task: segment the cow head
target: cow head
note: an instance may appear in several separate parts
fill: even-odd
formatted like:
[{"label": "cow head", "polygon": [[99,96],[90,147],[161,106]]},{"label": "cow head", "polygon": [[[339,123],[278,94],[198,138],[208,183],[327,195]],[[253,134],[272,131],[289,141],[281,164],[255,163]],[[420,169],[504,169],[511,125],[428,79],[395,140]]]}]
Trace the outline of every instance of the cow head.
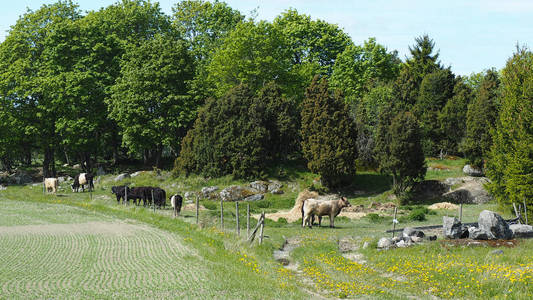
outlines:
[{"label": "cow head", "polygon": [[345,197],[341,197],[340,202],[341,200],[342,207],[351,207],[351,205]]}]

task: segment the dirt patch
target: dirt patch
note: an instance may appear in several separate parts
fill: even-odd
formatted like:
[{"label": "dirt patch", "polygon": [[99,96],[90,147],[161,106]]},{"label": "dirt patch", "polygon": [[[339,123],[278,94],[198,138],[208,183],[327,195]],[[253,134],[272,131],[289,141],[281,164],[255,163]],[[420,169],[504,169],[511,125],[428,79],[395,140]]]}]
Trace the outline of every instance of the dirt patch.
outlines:
[{"label": "dirt patch", "polygon": [[459,208],[459,206],[451,203],[449,202],[438,202],[440,203],[435,203],[428,207],[428,209],[435,210],[440,209],[455,210]]}]

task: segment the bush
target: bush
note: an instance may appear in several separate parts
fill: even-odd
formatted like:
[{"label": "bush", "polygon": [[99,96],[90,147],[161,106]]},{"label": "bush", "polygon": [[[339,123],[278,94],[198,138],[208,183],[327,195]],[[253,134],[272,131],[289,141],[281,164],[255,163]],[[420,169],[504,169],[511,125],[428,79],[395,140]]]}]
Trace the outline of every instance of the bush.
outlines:
[{"label": "bush", "polygon": [[418,208],[413,210],[412,210],[408,216],[407,217],[409,220],[414,221],[425,221],[426,219],[426,210],[428,209]]},{"label": "bush", "polygon": [[206,209],[211,210],[215,210],[219,207],[218,206],[216,203],[212,202],[203,202],[202,204]]},{"label": "bush", "polygon": [[385,218],[381,216],[376,213],[370,213],[365,216],[371,223],[381,223],[383,222]]}]

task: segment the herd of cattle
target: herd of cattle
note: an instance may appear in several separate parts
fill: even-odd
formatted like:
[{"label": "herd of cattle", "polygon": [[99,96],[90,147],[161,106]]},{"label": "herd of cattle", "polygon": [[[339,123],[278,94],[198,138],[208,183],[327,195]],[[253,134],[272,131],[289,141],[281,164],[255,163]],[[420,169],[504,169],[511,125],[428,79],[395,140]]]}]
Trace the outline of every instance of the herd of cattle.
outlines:
[{"label": "herd of cattle", "polygon": [[[142,200],[143,206],[149,206],[153,205],[159,208],[166,206],[166,191],[158,187],[139,187],[117,186],[113,186],[110,191],[116,195],[117,202],[120,204],[122,199],[122,203],[129,203],[130,199],[135,205],[140,205]],[[79,188],[81,187],[83,192],[85,191],[85,185],[87,185],[89,191],[94,190],[94,175],[90,173],[81,173],[76,175],[72,184],[71,185],[72,192],[79,192]],[[174,217],[180,214],[183,199],[180,195],[174,194],[169,199],[174,212]],[[44,178],[44,185],[47,192],[57,193],[59,182],[59,178]]]},{"label": "herd of cattle", "polygon": [[[130,199],[136,205],[140,205],[142,200],[143,206],[156,206],[160,208],[166,206],[166,191],[158,187],[130,187],[124,186],[112,186],[111,191],[116,197],[118,204],[123,203],[129,203]],[[319,220],[319,227],[321,223],[322,216],[329,216],[330,222],[330,227],[334,227],[334,218],[341,212],[342,208],[352,206],[345,197],[341,197],[341,199],[328,201],[315,199],[311,198],[304,201],[301,208],[302,220],[302,227],[307,226],[312,227],[315,215]],[[88,191],[94,190],[94,185],[93,181],[94,177],[91,173],[81,173],[76,175],[71,186],[73,192],[78,192],[81,186],[83,193],[85,190],[85,185],[88,185]],[[174,216],[178,216],[181,210],[183,199],[181,195],[175,194],[169,198],[174,212]],[[45,178],[44,183],[46,191],[56,193],[58,186],[58,178]]]}]

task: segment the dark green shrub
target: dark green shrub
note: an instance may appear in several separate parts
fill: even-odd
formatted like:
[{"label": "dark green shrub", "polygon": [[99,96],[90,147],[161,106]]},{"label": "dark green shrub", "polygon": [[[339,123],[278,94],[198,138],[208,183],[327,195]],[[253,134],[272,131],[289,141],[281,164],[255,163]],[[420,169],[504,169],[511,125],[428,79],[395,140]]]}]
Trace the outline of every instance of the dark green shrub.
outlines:
[{"label": "dark green shrub", "polygon": [[216,210],[219,206],[218,207],[217,203],[213,202],[208,202],[206,201],[201,204],[207,209],[210,210]]},{"label": "dark green shrub", "polygon": [[410,213],[407,217],[409,220],[414,221],[425,221],[426,219],[426,214],[425,209],[418,208],[413,210]]}]

